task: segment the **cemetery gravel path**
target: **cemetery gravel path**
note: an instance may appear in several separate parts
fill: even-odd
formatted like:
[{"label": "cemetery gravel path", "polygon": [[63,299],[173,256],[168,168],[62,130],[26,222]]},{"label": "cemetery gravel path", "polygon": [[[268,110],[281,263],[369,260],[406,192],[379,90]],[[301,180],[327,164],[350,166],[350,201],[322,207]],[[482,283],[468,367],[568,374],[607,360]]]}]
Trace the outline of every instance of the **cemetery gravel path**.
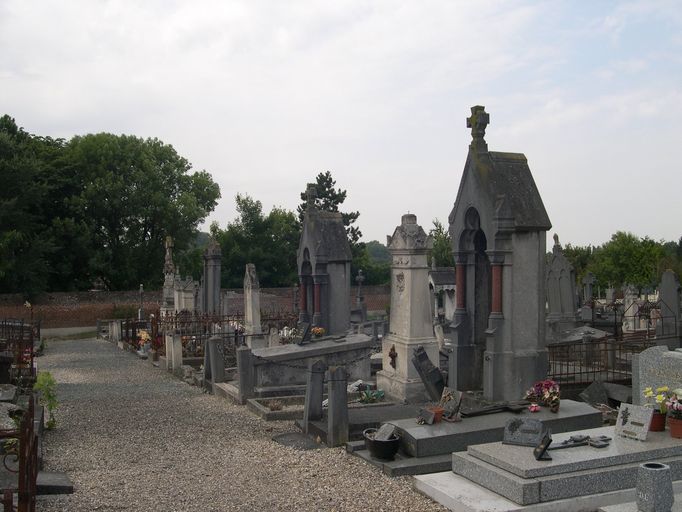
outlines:
[{"label": "cemetery gravel path", "polygon": [[44,469],[67,472],[76,489],[73,495],[39,497],[37,511],[213,511],[252,510],[341,511],[446,510],[412,489],[410,477],[391,478],[340,448],[303,451],[281,445],[271,440],[272,435],[295,430],[291,421],[265,422],[242,406],[235,405],[225,399],[206,394],[105,341],[89,339],[51,341],[44,356],[38,359],[39,370],[51,371],[58,384],[57,429],[46,433],[44,444]]}]

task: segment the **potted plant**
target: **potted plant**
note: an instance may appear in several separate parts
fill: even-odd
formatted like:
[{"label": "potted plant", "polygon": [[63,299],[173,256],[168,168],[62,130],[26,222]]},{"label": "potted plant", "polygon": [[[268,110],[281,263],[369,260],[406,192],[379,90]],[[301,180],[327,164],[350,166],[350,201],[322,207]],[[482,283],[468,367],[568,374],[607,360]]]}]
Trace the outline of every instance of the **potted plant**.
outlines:
[{"label": "potted plant", "polygon": [[668,423],[670,430],[671,437],[678,438],[682,438],[682,398],[677,398],[682,396],[682,389],[675,389],[666,402],[668,413]]},{"label": "potted plant", "polygon": [[311,328],[311,332],[315,338],[321,338],[325,333],[325,329],[322,327],[317,326],[319,327],[313,327]]},{"label": "potted plant", "polygon": [[525,399],[530,401],[533,404],[538,404],[544,406],[549,407],[551,412],[555,413],[558,412],[560,405],[560,389],[558,383],[550,379],[536,382],[526,393]]},{"label": "potted plant", "polygon": [[652,431],[665,431],[665,425],[666,415],[668,411],[667,402],[670,398],[669,390],[669,386],[663,386],[656,388],[655,393],[652,387],[646,387],[643,394],[646,399],[646,406],[651,407],[654,409],[649,430]]}]

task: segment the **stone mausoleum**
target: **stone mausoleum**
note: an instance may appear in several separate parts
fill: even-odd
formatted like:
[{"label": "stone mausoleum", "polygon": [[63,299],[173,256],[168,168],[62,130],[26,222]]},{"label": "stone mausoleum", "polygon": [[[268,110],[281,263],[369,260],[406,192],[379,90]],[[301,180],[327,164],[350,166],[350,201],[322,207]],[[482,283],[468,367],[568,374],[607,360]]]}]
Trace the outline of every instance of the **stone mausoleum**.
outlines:
[{"label": "stone mausoleum", "polygon": [[315,204],[316,189],[314,184],[309,184],[307,190],[307,204],[297,256],[297,262],[300,285],[299,292],[300,307],[299,322],[309,322],[314,326],[323,327],[327,334],[346,334],[350,325],[350,277],[352,256],[341,213],[324,211],[317,208]]},{"label": "stone mausoleum", "polygon": [[483,389],[486,398],[494,400],[518,400],[532,383],[546,375],[547,355],[545,344],[545,270],[546,232],[552,227],[524,154],[489,151],[484,138],[489,116],[482,106],[475,106],[467,123],[473,139],[470,145],[455,204],[449,218],[449,229],[452,240],[456,266],[456,309],[452,326],[452,349],[449,366],[449,386],[462,390]]}]

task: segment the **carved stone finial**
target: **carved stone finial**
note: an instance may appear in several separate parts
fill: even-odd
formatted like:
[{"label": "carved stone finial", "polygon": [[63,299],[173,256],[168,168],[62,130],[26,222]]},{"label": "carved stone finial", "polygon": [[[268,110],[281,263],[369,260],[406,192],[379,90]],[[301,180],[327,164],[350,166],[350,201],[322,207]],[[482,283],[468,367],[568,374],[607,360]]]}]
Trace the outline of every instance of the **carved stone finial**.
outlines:
[{"label": "carved stone finial", "polygon": [[486,128],[490,121],[489,114],[485,112],[485,107],[480,105],[471,107],[471,117],[467,118],[467,127],[472,129],[471,130],[472,137],[474,142],[484,142],[484,139]]},{"label": "carved stone finial", "polygon": [[317,197],[317,188],[315,183],[307,183],[306,196],[307,208],[315,207],[315,201]]}]

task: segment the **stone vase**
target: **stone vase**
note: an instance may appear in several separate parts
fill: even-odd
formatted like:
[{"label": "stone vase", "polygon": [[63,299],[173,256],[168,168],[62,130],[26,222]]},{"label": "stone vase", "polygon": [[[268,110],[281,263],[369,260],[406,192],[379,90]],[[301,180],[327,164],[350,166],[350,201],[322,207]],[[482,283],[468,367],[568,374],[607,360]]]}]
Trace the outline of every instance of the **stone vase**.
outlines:
[{"label": "stone vase", "polygon": [[651,420],[649,431],[656,432],[664,431],[666,422],[666,415],[658,411],[654,411]]},{"label": "stone vase", "polygon": [[670,432],[671,437],[676,438],[682,438],[682,419],[677,419],[672,416],[668,418],[668,424]]},{"label": "stone vase", "polygon": [[638,510],[642,512],[669,512],[674,501],[674,497],[672,487],[672,479],[669,465],[655,462],[649,462],[640,465],[638,469],[636,490]]}]

